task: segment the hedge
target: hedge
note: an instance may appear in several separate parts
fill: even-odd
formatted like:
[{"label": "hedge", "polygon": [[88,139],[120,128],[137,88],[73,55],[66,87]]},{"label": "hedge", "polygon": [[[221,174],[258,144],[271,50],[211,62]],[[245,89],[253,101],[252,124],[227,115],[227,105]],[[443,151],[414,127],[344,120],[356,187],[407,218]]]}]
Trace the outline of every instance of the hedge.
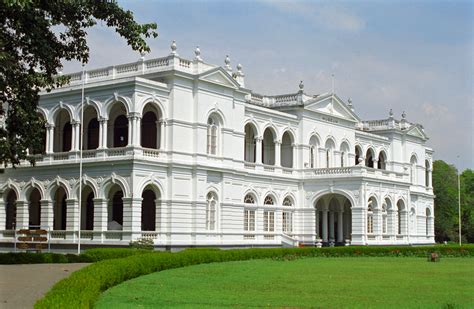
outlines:
[{"label": "hedge", "polygon": [[474,245],[461,247],[447,246],[423,247],[346,247],[324,248],[297,248],[218,250],[213,249],[209,250],[186,250],[176,253],[152,253],[135,255],[124,258],[104,260],[91,265],[73,273],[67,278],[60,281],[41,299],[35,304],[35,308],[92,308],[102,292],[127,280],[151,273],[163,270],[205,263],[271,258],[278,259],[309,257],[337,257],[360,256],[413,256],[426,257],[429,252],[439,252],[442,257],[474,257]]},{"label": "hedge", "polygon": [[122,258],[138,254],[150,253],[150,250],[122,248],[99,248],[95,249],[90,249],[85,251],[85,253],[79,255],[73,254],[47,253],[27,253],[23,252],[15,253],[0,253],[0,264],[29,264],[52,263],[90,263],[108,259],[118,258]]}]

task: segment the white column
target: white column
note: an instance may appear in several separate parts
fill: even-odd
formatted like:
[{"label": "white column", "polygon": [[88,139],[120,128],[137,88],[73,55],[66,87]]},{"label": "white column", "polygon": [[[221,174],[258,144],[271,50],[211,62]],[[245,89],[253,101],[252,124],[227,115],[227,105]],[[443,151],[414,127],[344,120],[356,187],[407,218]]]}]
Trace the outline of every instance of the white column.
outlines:
[{"label": "white column", "polygon": [[366,208],[359,205],[354,205],[351,210],[352,214],[352,227],[351,244],[356,245],[366,245],[366,217],[365,219],[366,213]]},{"label": "white column", "polygon": [[53,210],[53,201],[49,200],[40,200],[40,206],[41,204],[40,213],[40,222],[41,228],[45,229],[50,228],[48,229],[53,230],[54,215]]},{"label": "white column", "polygon": [[373,208],[373,232],[377,237],[382,234],[382,223],[381,212],[379,208],[375,208],[374,210]]},{"label": "white column", "polygon": [[293,155],[292,162],[292,168],[298,168],[298,164],[297,166],[298,160],[297,160],[298,158],[297,145],[294,143],[292,143],[292,157]]},{"label": "white column", "polygon": [[71,150],[74,151],[78,151],[80,146],[80,123],[76,121],[74,121],[70,124],[72,124],[72,133]]},{"label": "white column", "polygon": [[343,242],[343,211],[339,211],[338,214],[338,227],[337,238],[337,242]]},{"label": "white column", "polygon": [[165,144],[166,138],[166,127],[167,123],[164,119],[160,120],[160,129],[161,127],[160,134],[160,142],[159,149],[164,150],[166,150],[166,142]]},{"label": "white column", "polygon": [[378,159],[377,158],[373,158],[373,163],[374,169],[378,169]]},{"label": "white column", "polygon": [[141,197],[139,198],[122,198],[123,202],[123,231],[128,232],[141,232],[141,219],[142,211],[141,207],[142,199]]},{"label": "white column", "polygon": [[77,231],[79,228],[79,215],[78,210],[79,212],[78,205],[78,200],[76,199],[66,199],[66,206],[67,210],[66,217],[66,230],[71,231]]},{"label": "white column", "polygon": [[261,164],[262,162],[262,137],[256,137],[255,139],[256,143],[255,145],[256,149],[255,154],[256,155],[255,162],[257,164]]},{"label": "white column", "polygon": [[6,228],[6,203],[3,198],[3,197],[4,196],[0,197],[0,228],[1,230],[5,230]]},{"label": "white column", "polygon": [[106,199],[96,198],[93,200],[94,204],[94,223],[93,227],[94,231],[105,231],[109,228],[107,227],[108,221],[108,200]]},{"label": "white column", "polygon": [[125,146],[129,147],[133,145],[134,141],[133,135],[132,135],[135,130],[134,129],[134,125],[135,123],[134,118],[132,113],[130,113],[127,118],[128,118],[128,138],[127,145]]},{"label": "white column", "polygon": [[29,228],[29,209],[28,204],[30,204],[26,201],[17,201],[16,203],[17,211],[16,216],[17,214],[16,221],[16,228],[18,229],[25,228]]},{"label": "white column", "polygon": [[99,149],[106,149],[107,147],[107,135],[108,131],[107,124],[107,119],[101,117],[100,122],[99,143]]},{"label": "white column", "polygon": [[335,239],[334,219],[334,211],[329,211],[329,239],[330,241],[334,241]]},{"label": "white column", "polygon": [[275,146],[275,166],[281,166],[281,141],[277,140],[274,142]]},{"label": "white column", "polygon": [[141,146],[141,117],[137,116],[136,115],[135,122],[135,146]]},{"label": "white column", "polygon": [[328,242],[328,229],[327,225],[328,217],[328,210],[324,207],[322,210],[322,236],[323,242]]},{"label": "white column", "polygon": [[54,125],[46,124],[46,140],[45,151],[47,154],[52,153],[53,153],[54,149],[53,150],[54,142]]}]

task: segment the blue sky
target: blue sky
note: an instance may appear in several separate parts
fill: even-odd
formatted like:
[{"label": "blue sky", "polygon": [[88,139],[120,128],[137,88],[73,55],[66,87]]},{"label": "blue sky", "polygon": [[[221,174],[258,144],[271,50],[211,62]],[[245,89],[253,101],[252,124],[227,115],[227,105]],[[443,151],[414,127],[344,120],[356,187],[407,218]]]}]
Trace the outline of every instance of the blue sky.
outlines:
[{"label": "blue sky", "polygon": [[[387,117],[391,107],[398,119],[404,110],[408,120],[423,124],[430,138],[428,144],[435,149],[435,157],[463,168],[474,168],[474,1],[277,1],[263,0],[259,1],[118,1],[123,7],[132,11],[139,22],[157,22],[159,37],[149,41],[152,50],[147,59],[168,55],[170,42],[176,39],[179,53],[182,57],[193,59],[194,49],[199,44],[204,61],[216,64],[224,64],[225,55],[229,54],[234,68],[240,62],[246,77],[246,86],[257,93],[274,94],[297,91],[299,81],[304,80],[305,92],[315,94],[331,91],[331,74],[335,75],[336,92],[343,99],[352,98],[356,111],[362,119],[381,119]],[[139,58],[114,31],[100,25],[88,31],[91,55],[87,69],[132,61]],[[65,72],[80,70],[78,63],[65,64]]]}]

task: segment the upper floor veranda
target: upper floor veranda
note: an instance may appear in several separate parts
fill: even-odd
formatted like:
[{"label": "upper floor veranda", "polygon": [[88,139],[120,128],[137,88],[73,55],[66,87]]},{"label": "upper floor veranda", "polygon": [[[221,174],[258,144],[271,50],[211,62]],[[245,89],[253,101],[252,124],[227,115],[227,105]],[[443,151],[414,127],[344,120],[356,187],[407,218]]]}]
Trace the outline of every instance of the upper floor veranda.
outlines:
[{"label": "upper floor veranda", "polygon": [[[351,102],[344,103],[336,94],[306,95],[302,81],[296,93],[272,96],[257,95],[245,87],[244,74],[239,64],[234,72],[227,56],[223,67],[205,64],[198,49],[194,60],[182,59],[177,53],[176,45],[172,45],[172,52],[168,57],[146,60],[142,58],[137,62],[72,74],[69,85],[41,95],[39,113],[46,123],[44,148],[32,151],[39,166],[78,164],[81,154],[84,164],[105,160],[142,160],[146,162],[193,164],[215,168],[244,171],[250,173],[267,173],[276,176],[300,178],[353,177],[374,177],[431,189],[432,150],[424,145],[427,139],[422,126],[407,122],[405,114],[401,120],[395,120],[392,113],[385,120],[363,121],[356,115]],[[82,86],[85,94],[83,103],[81,97]]]}]

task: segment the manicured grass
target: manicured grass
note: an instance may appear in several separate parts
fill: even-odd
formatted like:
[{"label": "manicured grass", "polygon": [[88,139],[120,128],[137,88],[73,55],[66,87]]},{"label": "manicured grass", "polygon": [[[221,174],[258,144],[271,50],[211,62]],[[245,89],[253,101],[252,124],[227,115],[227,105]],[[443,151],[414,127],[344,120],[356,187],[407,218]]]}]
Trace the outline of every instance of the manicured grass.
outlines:
[{"label": "manicured grass", "polygon": [[474,260],[469,258],[443,258],[439,263],[428,263],[425,258],[360,257],[358,258],[303,258],[290,261],[269,259],[234,262],[205,264],[157,272],[127,281],[106,291],[95,305],[99,308],[161,307],[198,308],[247,307],[334,308],[387,308],[474,308]]}]

